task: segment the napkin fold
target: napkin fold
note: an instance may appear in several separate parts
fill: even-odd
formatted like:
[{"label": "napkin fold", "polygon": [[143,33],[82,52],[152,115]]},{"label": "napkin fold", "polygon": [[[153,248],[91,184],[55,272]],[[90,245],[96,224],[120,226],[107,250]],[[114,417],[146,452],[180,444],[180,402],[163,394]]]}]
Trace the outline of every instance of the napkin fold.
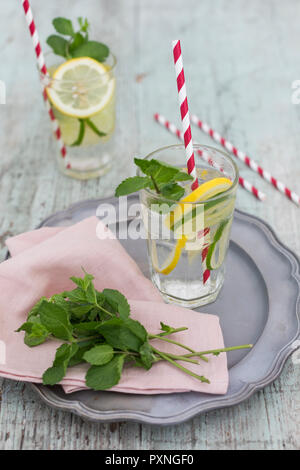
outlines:
[{"label": "napkin fold", "polygon": [[[95,217],[91,217],[69,227],[43,228],[8,239],[7,244],[12,257],[0,264],[0,376],[17,380],[40,383],[43,372],[52,365],[56,349],[61,342],[52,340],[34,348],[27,347],[24,343],[24,333],[16,333],[15,330],[26,320],[28,312],[41,296],[49,297],[56,293],[75,288],[69,276],[82,276],[82,267],[95,276],[95,287],[100,291],[106,288],[118,289],[128,298],[131,308],[131,317],[140,321],[149,332],[155,333],[159,331],[161,321],[176,327],[187,326],[188,330],[172,335],[172,339],[188,345],[197,351],[224,347],[223,339],[218,317],[210,314],[203,314],[179,307],[165,304],[156,288],[142,273],[138,266],[110,231]],[[222,353],[217,357],[209,355],[209,362],[202,361],[199,365],[187,363],[181,363],[199,375],[204,375],[210,380],[210,384],[202,383],[166,362],[157,363],[148,371],[133,367],[125,367],[119,384],[110,390],[118,392],[148,394],[183,392],[194,391],[218,394],[226,393],[228,386],[228,375],[226,354]],[[85,375],[89,365],[83,364],[69,369],[66,376],[61,383],[66,393],[86,389]],[[177,354],[184,352],[178,346],[154,339],[151,343],[161,350]]]}]

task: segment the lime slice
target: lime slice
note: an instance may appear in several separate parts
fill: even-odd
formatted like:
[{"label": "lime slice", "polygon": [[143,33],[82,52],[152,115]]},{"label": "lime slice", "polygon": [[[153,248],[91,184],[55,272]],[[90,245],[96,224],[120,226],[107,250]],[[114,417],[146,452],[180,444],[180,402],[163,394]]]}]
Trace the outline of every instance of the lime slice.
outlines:
[{"label": "lime slice", "polygon": [[[218,269],[220,267],[224,260],[226,252],[228,237],[231,226],[231,221],[225,220],[221,224],[216,231],[213,241],[208,250],[206,259],[206,263],[207,269],[212,270]],[[218,252],[218,256],[216,259],[217,245],[219,241]]]},{"label": "lime slice", "polygon": [[115,84],[115,80],[109,72],[106,66],[95,60],[88,57],[82,57],[69,60],[60,65],[53,74],[53,79],[51,86],[47,87],[47,94],[54,107],[63,114],[69,116],[76,118],[87,118],[99,113],[107,106],[114,96]]}]

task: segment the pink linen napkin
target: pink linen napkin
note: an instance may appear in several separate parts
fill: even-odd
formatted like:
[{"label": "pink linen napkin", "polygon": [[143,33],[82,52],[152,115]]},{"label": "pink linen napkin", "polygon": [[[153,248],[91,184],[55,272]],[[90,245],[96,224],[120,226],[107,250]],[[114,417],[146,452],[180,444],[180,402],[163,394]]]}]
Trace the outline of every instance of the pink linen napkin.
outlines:
[{"label": "pink linen napkin", "polygon": [[[217,316],[195,312],[179,307],[164,304],[159,293],[149,280],[145,278],[139,268],[117,240],[96,217],[91,217],[70,227],[44,228],[11,238],[6,243],[13,257],[0,264],[0,344],[5,345],[6,351],[6,361],[2,365],[0,356],[0,376],[12,379],[40,383],[42,374],[52,363],[59,341],[49,341],[35,348],[28,348],[23,341],[24,334],[14,332],[27,319],[27,313],[41,296],[50,296],[56,293],[74,288],[69,276],[82,276],[81,266],[95,276],[95,285],[97,289],[112,288],[120,290],[129,300],[132,317],[142,322],[147,330],[154,333],[159,331],[161,321],[174,327],[187,326],[189,330],[172,335],[175,340],[182,342],[197,350],[204,350],[224,347],[222,334]],[[125,367],[120,383],[111,390],[120,392],[150,394],[194,391],[218,394],[226,393],[228,385],[228,376],[226,354],[224,353],[217,357],[209,356],[209,363],[202,361],[200,365],[181,363],[191,370],[210,379],[210,384],[202,383],[169,364],[162,362],[154,365],[150,371],[132,367]],[[88,365],[80,365],[69,369],[65,378],[61,383],[66,393],[86,389],[84,378]],[[163,351],[178,353],[184,351],[176,346],[156,340],[151,343]]]}]

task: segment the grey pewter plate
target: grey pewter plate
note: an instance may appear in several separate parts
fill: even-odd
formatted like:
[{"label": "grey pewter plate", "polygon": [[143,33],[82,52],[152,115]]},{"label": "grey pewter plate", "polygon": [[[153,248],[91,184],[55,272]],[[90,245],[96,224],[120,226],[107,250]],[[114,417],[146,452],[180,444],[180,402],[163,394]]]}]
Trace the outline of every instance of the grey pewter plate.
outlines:
[{"label": "grey pewter plate", "polygon": [[[192,392],[162,395],[134,395],[108,392],[83,391],[65,395],[60,386],[50,387],[32,384],[32,386],[46,403],[56,408],[73,412],[85,419],[99,422],[130,421],[163,425],[176,424],[189,419],[202,412],[237,404],[251,396],[255,391],[262,388],[271,382],[279,375],[288,356],[300,346],[300,263],[296,256],[278,240],[271,228],[261,220],[251,215],[236,210],[232,230],[230,246],[226,262],[226,279],[218,299],[212,304],[199,308],[202,312],[213,313],[219,316],[226,346],[249,343],[253,343],[254,347],[250,352],[245,350],[228,353],[229,373],[229,387],[226,395],[213,395]],[[112,204],[118,209],[118,201],[115,197],[102,200],[93,200],[77,203],[66,210],[53,215],[45,220],[40,226],[67,226],[95,214],[100,203]],[[146,244],[144,240],[120,240],[128,252],[136,261],[146,276],[149,276],[146,253]],[[128,205],[139,202],[135,195],[128,199]],[[126,217],[123,223],[129,222]]]}]

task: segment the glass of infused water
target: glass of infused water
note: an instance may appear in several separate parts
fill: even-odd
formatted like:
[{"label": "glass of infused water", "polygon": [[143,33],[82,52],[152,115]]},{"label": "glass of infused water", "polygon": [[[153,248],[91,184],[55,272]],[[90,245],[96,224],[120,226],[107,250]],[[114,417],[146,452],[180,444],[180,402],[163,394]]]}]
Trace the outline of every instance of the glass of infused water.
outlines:
[{"label": "glass of infused water", "polygon": [[[191,189],[191,181],[182,181],[184,195],[178,200],[169,199],[150,189],[143,189],[139,192],[148,250],[148,255],[151,277],[152,281],[166,301],[190,308],[194,308],[214,301],[219,293],[224,281],[226,253],[228,249],[238,182],[238,169],[234,161],[225,153],[213,147],[194,144],[194,148],[199,187],[194,190]],[[185,150],[184,145],[173,145],[159,149],[144,157],[149,160],[155,159],[186,171]]]},{"label": "glass of infused water", "polygon": [[[57,159],[60,170],[68,176],[83,180],[95,178],[105,174],[111,167],[113,156],[113,137],[115,126],[115,104],[116,84],[115,73],[116,59],[111,53],[103,63],[88,57],[80,57],[63,61],[53,54],[52,61],[48,69],[49,76],[41,74],[42,87],[46,90],[52,109],[53,113],[59,124],[62,139],[66,147],[68,159],[68,166],[58,152]],[[48,54],[48,61],[50,61],[52,54]]]}]

